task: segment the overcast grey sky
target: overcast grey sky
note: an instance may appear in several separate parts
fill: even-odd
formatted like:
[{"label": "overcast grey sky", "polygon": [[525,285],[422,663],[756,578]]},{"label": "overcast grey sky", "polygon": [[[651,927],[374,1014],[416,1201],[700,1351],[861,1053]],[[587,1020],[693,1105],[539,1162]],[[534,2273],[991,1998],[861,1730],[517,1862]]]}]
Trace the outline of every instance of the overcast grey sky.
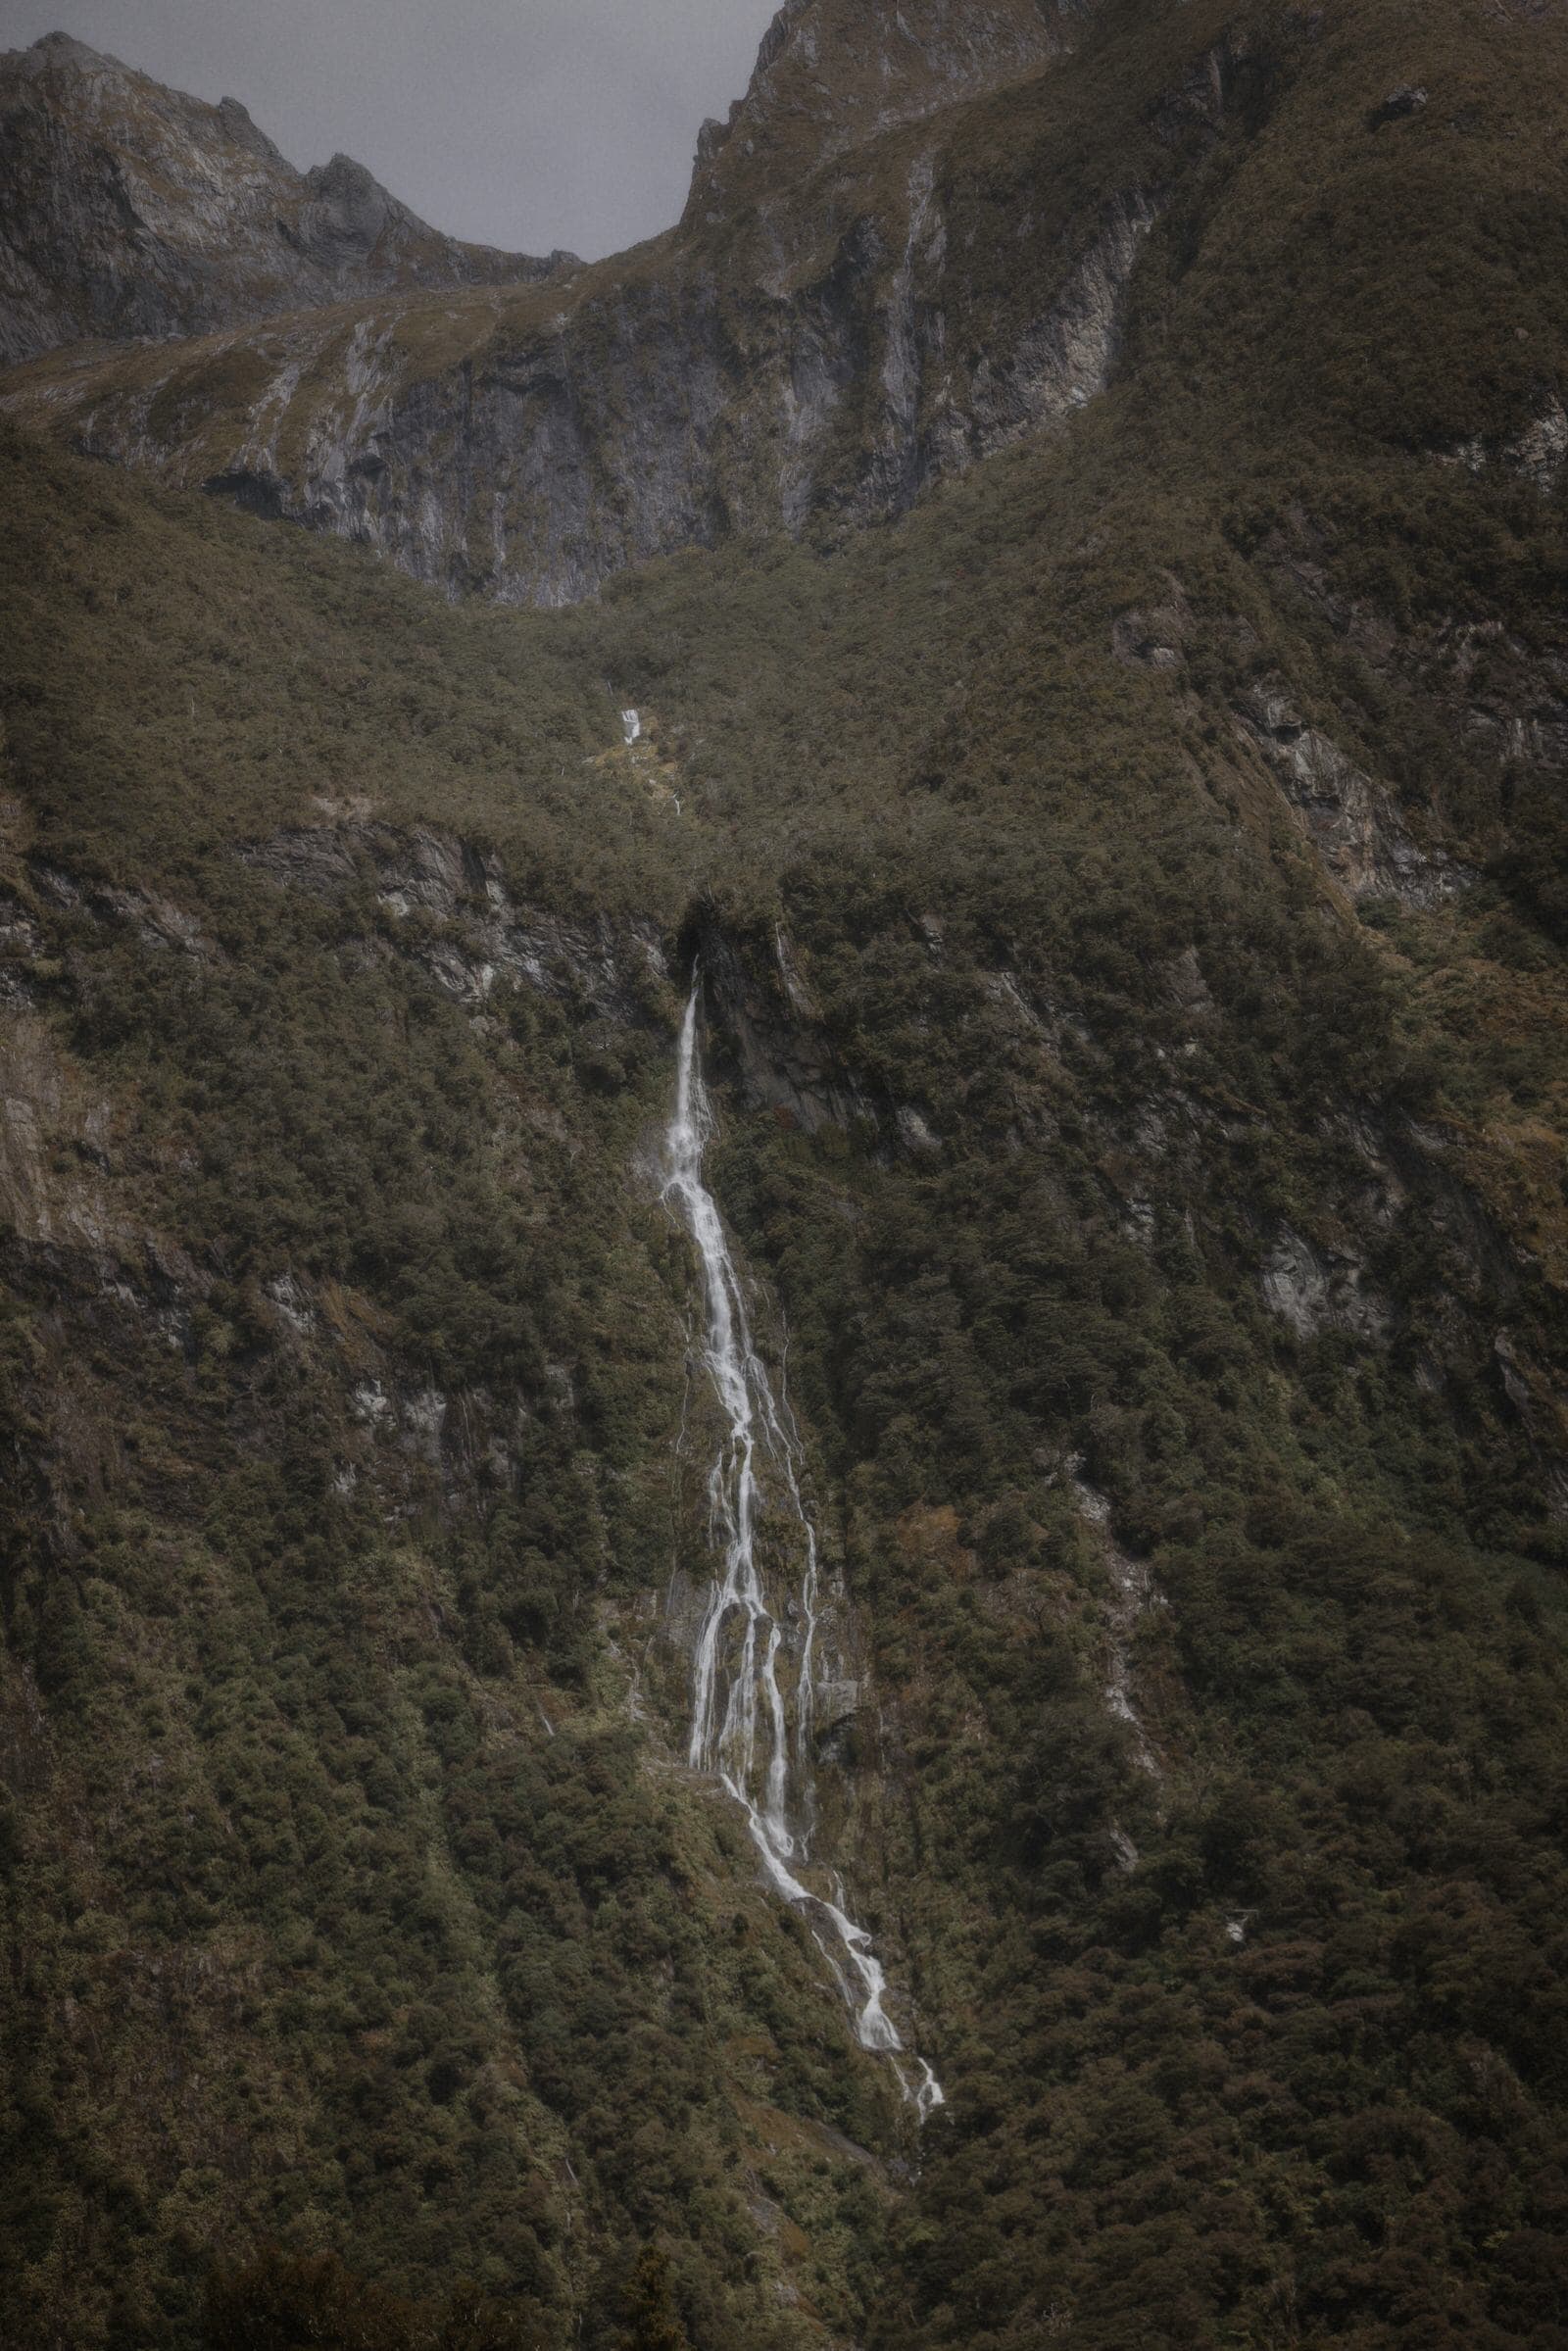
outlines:
[{"label": "overcast grey sky", "polygon": [[416,212],[444,231],[516,250],[541,252],[563,245],[593,259],[669,226],[682,209],[700,122],[741,94],[777,0],[0,0],[0,48],[24,47],[46,31],[64,30],[165,81],[211,100],[235,95],[295,165],[323,164],[337,149],[352,154]]}]

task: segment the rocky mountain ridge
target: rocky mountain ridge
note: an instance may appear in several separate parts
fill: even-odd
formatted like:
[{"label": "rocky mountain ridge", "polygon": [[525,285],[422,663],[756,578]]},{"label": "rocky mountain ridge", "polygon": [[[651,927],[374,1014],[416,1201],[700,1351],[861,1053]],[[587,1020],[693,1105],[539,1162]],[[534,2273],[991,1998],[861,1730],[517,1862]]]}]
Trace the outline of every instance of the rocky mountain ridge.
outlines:
[{"label": "rocky mountain ridge", "polygon": [[891,129],[924,119],[962,99],[996,91],[1038,72],[1067,45],[1073,18],[1088,14],[1097,0],[914,0],[895,10],[856,7],[851,0],[787,0],[762,38],[752,82],[724,121],[704,123],[686,214],[715,220],[747,202],[788,207],[791,182]]},{"label": "rocky mountain ridge", "polygon": [[233,97],[215,106],[169,89],[61,32],[0,57],[0,361],[12,363],[79,339],[166,338],[393,289],[528,282],[561,274],[573,258],[559,254],[541,260],[460,243],[427,226],[346,155],[303,173],[293,168]]},{"label": "rocky mountain ridge", "polygon": [[[1433,94],[1423,107],[1387,112],[1388,63],[1409,47],[1336,38],[1323,13],[1211,1],[1152,16],[1132,3],[1043,11],[1031,0],[838,10],[818,0],[781,12],[725,136],[706,135],[684,221],[637,251],[549,284],[398,293],[107,359],[64,353],[13,375],[0,396],[17,415],[48,418],[83,449],[368,544],[444,591],[554,606],[578,600],[630,563],[741,534],[846,530],[904,511],[930,487],[1025,435],[1065,426],[1110,383],[1131,332],[1170,378],[1172,412],[1210,395],[1205,370],[1219,344],[1234,344],[1228,390],[1242,430],[1284,429],[1302,401],[1380,438],[1412,438],[1440,462],[1484,463],[1493,447],[1555,449],[1557,398],[1517,302],[1499,294],[1487,332],[1493,389],[1485,411],[1432,392],[1482,378],[1431,366],[1432,305],[1410,321],[1403,390],[1368,377],[1363,351],[1380,331],[1356,294],[1378,267],[1370,254],[1345,274],[1341,315],[1306,333],[1303,364],[1279,385],[1261,379],[1292,328],[1290,286],[1329,303],[1305,165],[1341,191],[1332,210],[1346,236],[1405,197],[1430,235],[1460,172],[1481,160],[1503,176],[1502,211],[1531,204],[1503,113],[1479,101],[1458,0],[1418,30]],[[1244,265],[1220,316],[1192,301],[1191,256],[1242,257],[1259,220],[1280,247],[1266,272]],[[1490,50],[1501,81],[1538,49],[1551,87],[1550,26],[1506,8]],[[1424,258],[1395,297],[1415,307]]]},{"label": "rocky mountain ridge", "polygon": [[[1031,430],[1064,420],[1102,389],[1118,349],[1127,280],[1173,173],[1214,136],[1226,81],[1222,64],[1206,76],[1213,107],[1189,109],[1172,153],[1137,125],[1110,172],[1040,204],[1029,180],[1075,110],[1072,89],[1047,86],[1073,11],[1047,23],[1033,5],[970,11],[787,12],[769,36],[718,177],[676,231],[557,288],[378,303],[117,361],[46,365],[11,396],[24,413],[45,408],[95,453],[156,465],[172,480],[222,490],[258,510],[367,540],[419,578],[514,602],[570,603],[630,563],[737,532],[849,525],[902,510],[929,484]],[[1189,74],[1182,37],[1141,64],[1151,103],[1164,73]],[[980,142],[996,159],[996,176],[976,180],[946,163]],[[836,93],[864,85],[877,106],[846,122]],[[821,84],[811,59],[831,60],[832,105],[801,102]],[[745,193],[759,171],[780,191],[760,208]],[[999,286],[993,261],[1008,245],[1017,255]]]}]

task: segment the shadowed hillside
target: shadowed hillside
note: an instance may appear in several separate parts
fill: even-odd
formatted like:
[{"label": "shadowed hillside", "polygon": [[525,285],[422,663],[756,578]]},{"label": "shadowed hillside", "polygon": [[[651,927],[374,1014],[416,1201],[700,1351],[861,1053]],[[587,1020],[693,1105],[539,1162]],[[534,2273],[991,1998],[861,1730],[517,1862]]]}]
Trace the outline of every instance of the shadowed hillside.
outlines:
[{"label": "shadowed hillside", "polygon": [[[0,972],[6,1993],[4,2196],[20,2345],[913,2348],[1553,2345],[1562,2333],[1565,1124],[1562,778],[1568,750],[1560,15],[1523,8],[964,10],[845,12],[790,8],[677,232],[563,289],[478,294],[406,301],[151,351],[53,357],[7,378]],[[755,1533],[804,1828],[886,1968],[889,2018],[946,2093],[924,2125],[857,2022],[821,1914],[771,1885],[746,1813],[692,1745],[693,1664],[724,1546],[710,1478],[738,1425],[709,1372],[704,1265],[663,1193],[685,1004],[714,1115],[701,1156],[770,1394],[790,1415]],[[985,412],[976,386],[1067,384],[1080,330],[1048,330],[1091,227],[1123,257],[1092,381]],[[789,509],[781,392],[844,325],[808,484]],[[670,453],[756,487],[665,529],[626,519]],[[309,335],[315,358],[252,468],[225,403]],[[587,538],[558,537],[553,500],[587,447],[539,426],[546,307],[556,389],[593,444]],[[409,380],[335,445],[340,354],[372,338]],[[497,480],[514,465],[543,485],[468,562]],[[290,531],[197,490],[247,468],[248,503],[323,524]],[[890,122],[867,123],[865,24],[887,43]],[[461,380],[495,425],[450,440],[440,404]],[[798,1558],[808,1524],[820,1568],[809,1655]]]}]

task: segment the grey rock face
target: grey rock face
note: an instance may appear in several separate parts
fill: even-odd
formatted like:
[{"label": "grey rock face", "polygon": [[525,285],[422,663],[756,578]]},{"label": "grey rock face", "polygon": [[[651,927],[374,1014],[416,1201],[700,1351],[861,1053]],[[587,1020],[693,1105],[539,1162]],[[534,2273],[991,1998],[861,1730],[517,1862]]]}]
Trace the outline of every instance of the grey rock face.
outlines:
[{"label": "grey rock face", "polygon": [[1402,84],[1389,92],[1372,116],[1372,127],[1379,127],[1386,123],[1406,119],[1421,112],[1427,105],[1429,92],[1422,86],[1411,84]]},{"label": "grey rock face", "polygon": [[813,1134],[825,1125],[846,1126],[874,1112],[826,1035],[786,935],[777,935],[771,970],[745,955],[710,920],[702,926],[700,952],[706,994],[715,1021],[711,1047],[716,1074],[734,1083],[746,1102],[767,1106],[786,1120]]},{"label": "grey rock face", "polygon": [[1568,411],[1558,393],[1547,395],[1539,414],[1519,432],[1497,443],[1475,438],[1440,454],[1444,462],[1461,464],[1475,473],[1492,466],[1522,476],[1544,493],[1553,490],[1568,462]]},{"label": "grey rock face", "polygon": [[1265,1304],[1303,1341],[1330,1330],[1341,1330],[1373,1342],[1385,1338],[1390,1323],[1386,1305],[1367,1288],[1361,1263],[1348,1253],[1329,1254],[1287,1226],[1281,1232],[1262,1269],[1261,1286]]},{"label": "grey rock face", "polygon": [[1127,286],[1154,206],[1137,191],[1030,262],[1039,305],[1005,335],[973,332],[947,265],[953,238],[927,170],[916,169],[889,216],[855,214],[825,252],[814,237],[774,267],[722,272],[702,246],[671,236],[629,280],[589,272],[576,285],[505,298],[476,291],[328,313],[56,376],[40,396],[24,383],[11,398],[24,410],[38,397],[92,454],[157,467],[177,484],[226,493],[255,511],[368,541],[414,575],[458,592],[556,607],[582,599],[623,566],[741,531],[801,530],[816,515],[848,525],[905,510],[928,484],[1039,428],[1061,425],[1102,388],[1116,357]]},{"label": "grey rock face", "polygon": [[667,982],[662,943],[652,924],[616,927],[606,918],[578,921],[519,905],[513,897],[498,859],[448,833],[420,825],[406,833],[378,823],[351,821],[339,825],[290,829],[250,845],[241,853],[246,862],[268,873],[282,886],[326,898],[341,896],[362,879],[372,883],[379,904],[408,936],[407,950],[444,992],[475,1011],[482,1008],[501,979],[584,1003],[603,1017],[629,1023],[648,1018],[650,1002]]},{"label": "grey rock face", "polygon": [[[91,331],[166,333],[182,295],[185,325],[233,315],[240,276],[256,315],[293,303],[297,315],[186,344],[31,370],[6,396],[24,413],[44,412],[87,450],[370,545],[445,592],[554,606],[581,600],[620,567],[737,533],[853,526],[904,511],[929,484],[1034,431],[1062,426],[1103,387],[1116,360],[1130,279],[1162,197],[1136,185],[1041,225],[1026,85],[1051,69],[1079,12],[1021,0],[791,0],[767,34],[748,98],[701,142],[712,185],[697,187],[683,226],[636,255],[546,285],[499,285],[546,267],[419,244],[425,232],[346,159],[295,175],[238,107],[201,108],[101,60],[53,65],[34,51],[9,66],[26,134],[71,114],[55,85],[113,128],[132,97],[157,132],[115,130],[106,167],[129,189],[140,151],[156,149],[178,196],[132,270],[108,230],[76,216],[96,185],[91,172],[40,171],[15,242],[42,251],[41,276],[59,282],[63,253],[87,254],[99,295]],[[948,168],[971,113],[1004,88],[1021,92],[1017,162],[983,188]],[[1004,243],[1017,255],[1004,305],[982,258]],[[385,296],[331,310],[319,306],[375,271]],[[189,157],[219,144],[221,200],[184,194],[216,176]],[[1191,119],[1200,137],[1224,89],[1209,73]],[[18,329],[11,348],[87,326],[33,321]],[[222,301],[201,309],[222,252]]]},{"label": "grey rock face", "polygon": [[1194,617],[1185,593],[1178,581],[1171,577],[1169,595],[1158,604],[1140,609],[1129,609],[1117,615],[1112,625],[1112,655],[1128,667],[1171,671],[1179,670],[1185,661],[1187,644],[1195,629]]},{"label": "grey rock face", "polygon": [[1454,894],[1475,877],[1437,848],[1417,845],[1388,791],[1359,769],[1322,731],[1307,724],[1286,697],[1259,689],[1249,694],[1237,713],[1241,732],[1260,750],[1332,879],[1352,898],[1387,897],[1410,906],[1430,906]]},{"label": "grey rock face", "polygon": [[399,287],[511,283],[546,277],[571,257],[538,260],[462,244],[429,228],[345,156],[306,174],[295,171],[232,97],[215,107],[169,89],[64,35],[50,35],[27,50],[0,55],[0,360],[12,363],[75,339],[191,334],[245,319]]},{"label": "grey rock face", "polygon": [[983,360],[975,383],[973,448],[984,456],[1045,423],[1059,420],[1088,404],[1106,384],[1119,343],[1125,294],[1142,243],[1158,215],[1154,201],[1134,190],[1112,207],[1094,236],[1074,258],[1056,299],[1022,334],[1013,350],[995,367]]},{"label": "grey rock face", "polygon": [[762,38],[753,81],[724,123],[704,127],[687,211],[688,221],[720,218],[747,200],[775,193],[801,171],[852,150],[891,128],[923,120],[956,102],[994,91],[1041,70],[1065,44],[1063,20],[1074,12],[1050,0],[786,0]]}]

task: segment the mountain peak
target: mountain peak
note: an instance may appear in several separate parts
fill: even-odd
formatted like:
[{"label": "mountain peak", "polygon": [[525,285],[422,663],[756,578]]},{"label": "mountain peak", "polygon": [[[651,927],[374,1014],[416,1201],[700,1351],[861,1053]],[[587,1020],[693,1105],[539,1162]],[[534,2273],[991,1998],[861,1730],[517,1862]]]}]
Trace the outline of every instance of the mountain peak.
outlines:
[{"label": "mountain peak", "polygon": [[255,122],[248,110],[237,98],[225,95],[219,102],[216,113],[225,134],[233,144],[283,164],[284,160],[276,146]]},{"label": "mountain peak", "polygon": [[216,105],[167,86],[59,30],[23,51],[0,54],[0,361],[16,361],[72,340],[190,334],[326,302],[407,288],[533,281],[551,274],[562,259],[510,255],[445,237],[393,198],[364,166],[341,154],[308,173],[296,170],[233,96]]},{"label": "mountain peak", "polygon": [[49,62],[71,62],[86,67],[118,66],[120,62],[94,49],[61,29],[40,36],[31,46],[28,54],[39,56]]},{"label": "mountain peak", "polygon": [[709,211],[757,194],[888,129],[1037,73],[1063,46],[1060,18],[1082,12],[1048,0],[785,0],[762,37],[751,83],[724,122],[710,122],[702,126],[689,210]]}]

